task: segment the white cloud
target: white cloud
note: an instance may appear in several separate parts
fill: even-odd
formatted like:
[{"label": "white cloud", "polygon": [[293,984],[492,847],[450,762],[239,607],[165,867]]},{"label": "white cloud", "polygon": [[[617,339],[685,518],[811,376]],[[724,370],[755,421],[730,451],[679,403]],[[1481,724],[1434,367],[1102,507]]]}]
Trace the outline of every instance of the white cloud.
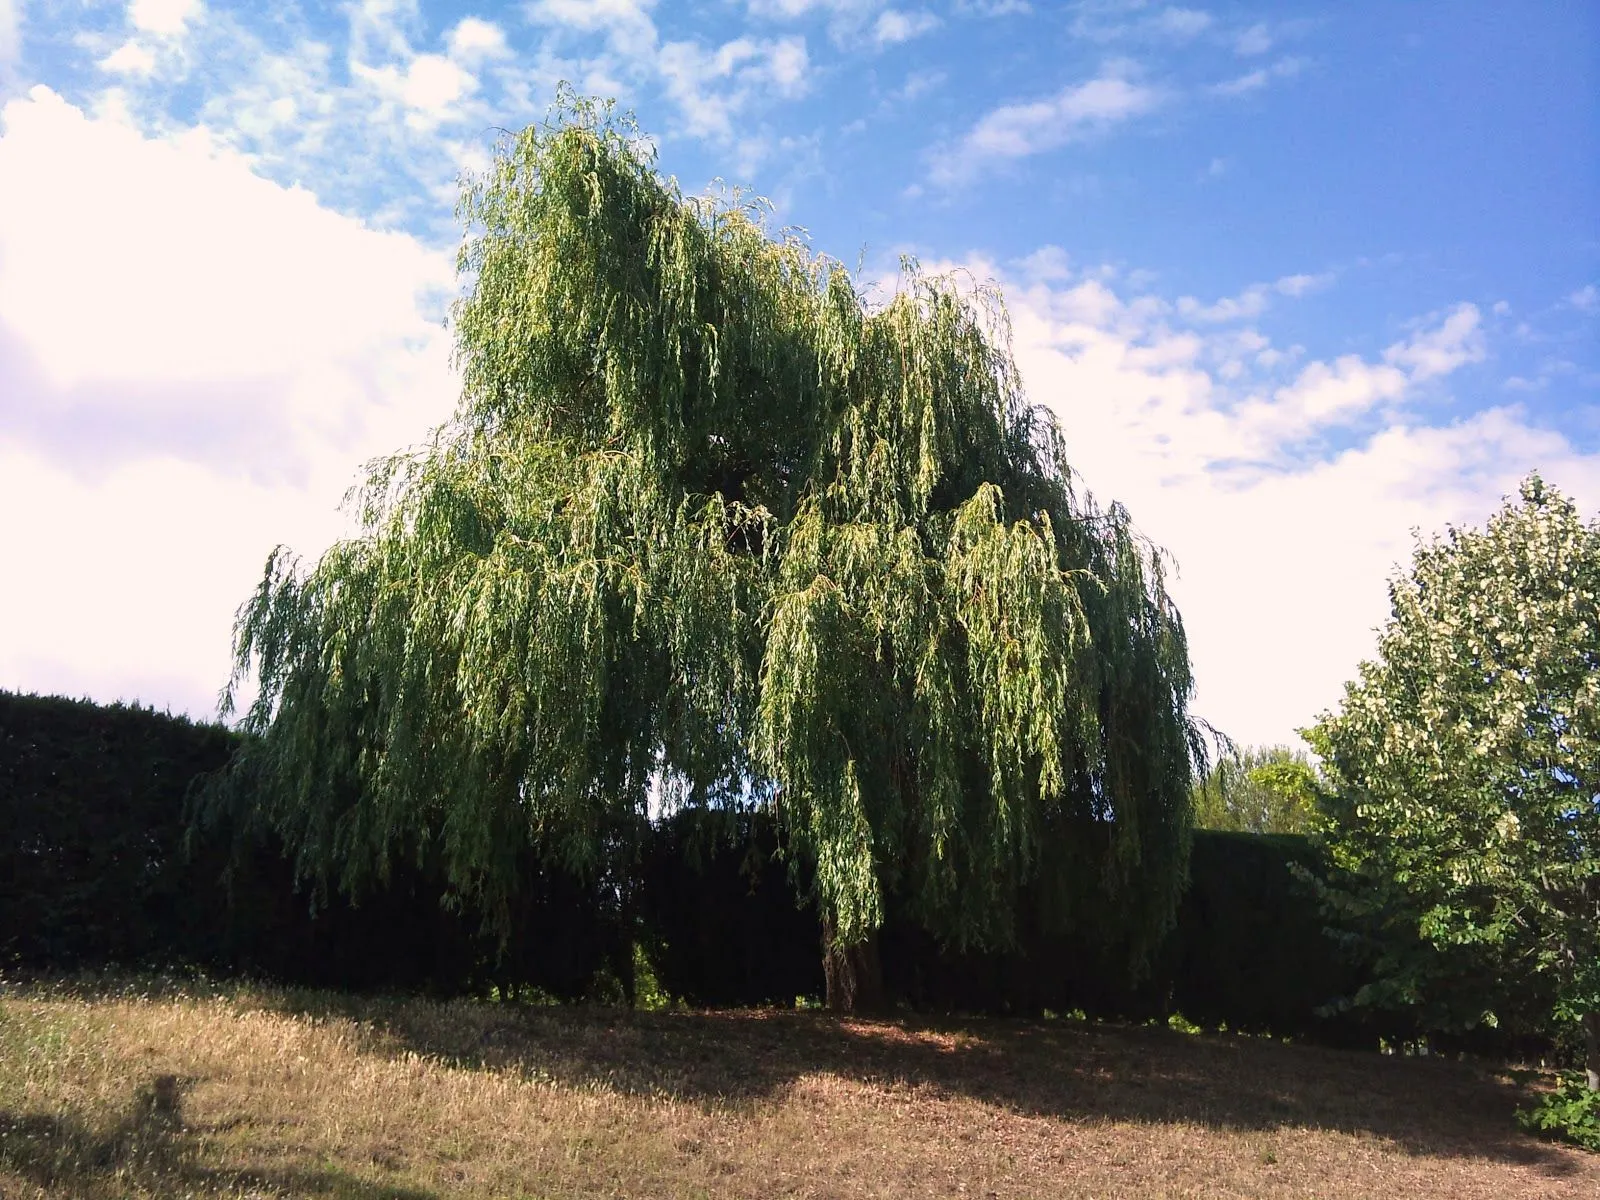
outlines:
[{"label": "white cloud", "polygon": [[853,21],[858,24],[883,4],[883,0],[750,0],[748,7],[753,16],[779,20],[791,20],[817,13],[823,13]]},{"label": "white cloud", "polygon": [[873,35],[877,45],[884,46],[901,43],[923,35],[938,27],[941,23],[938,17],[924,9],[907,12],[889,8],[880,14],[874,26]]},{"label": "white cloud", "polygon": [[1050,282],[1070,279],[1073,274],[1070,257],[1064,249],[1055,245],[1047,245],[1037,249],[1016,263],[1024,278],[1034,282]]},{"label": "white cloud", "polygon": [[1152,19],[1151,27],[1154,32],[1179,40],[1186,40],[1197,36],[1213,24],[1212,15],[1205,11],[1175,7],[1170,7],[1163,10]]},{"label": "white cloud", "polygon": [[328,211],[311,194],[266,182],[200,129],[152,140],[113,120],[92,118],[39,86],[0,111],[0,177],[32,180],[28,188],[0,188],[0,457],[0,512],[28,512],[28,520],[0,521],[0,560],[19,585],[0,589],[0,687],[88,693],[102,700],[137,697],[205,714],[227,671],[229,621],[277,541],[314,553],[342,527],[335,505],[363,459],[411,443],[450,412],[456,389],[437,306],[453,279],[448,256]]},{"label": "white cloud", "polygon": [[1257,69],[1246,74],[1211,86],[1208,90],[1214,94],[1229,97],[1243,96],[1263,89],[1275,79],[1293,78],[1305,69],[1306,63],[1302,58],[1288,57],[1277,61],[1270,66]]},{"label": "white cloud", "polygon": [[1331,272],[1314,274],[1302,273],[1282,277],[1273,285],[1280,294],[1296,298],[1320,289],[1332,281],[1333,276]]},{"label": "white cloud", "polygon": [[655,0],[535,0],[527,10],[529,18],[562,34],[603,34],[608,51],[582,63],[588,74],[586,87],[616,94],[627,90],[618,81],[658,84],[677,108],[683,123],[666,132],[708,139],[736,148],[736,165],[748,170],[770,150],[773,140],[765,131],[735,137],[735,119],[767,98],[793,99],[809,91],[811,66],[804,37],[761,38],[742,36],[712,47],[698,40],[682,39],[662,42],[650,13]]},{"label": "white cloud", "polygon": [[[1282,742],[1340,699],[1341,687],[1376,644],[1372,630],[1387,614],[1385,582],[1393,566],[1409,560],[1412,527],[1439,531],[1447,522],[1480,524],[1526,472],[1535,467],[1592,512],[1600,508],[1600,455],[1579,453],[1562,435],[1533,425],[1517,407],[1494,408],[1454,420],[1424,422],[1406,410],[1411,390],[1470,340],[1458,309],[1393,349],[1401,364],[1350,356],[1310,362],[1276,390],[1253,378],[1253,365],[1234,384],[1204,362],[1237,360],[1253,346],[1276,367],[1294,355],[1267,347],[1259,333],[1177,331],[1165,325],[1162,305],[1122,298],[1103,282],[1066,278],[1064,257],[1051,251],[1006,286],[1018,360],[1031,399],[1052,406],[1062,423],[1069,458],[1097,496],[1125,501],[1142,531],[1172,552],[1181,570],[1172,586],[1187,626],[1198,685],[1194,710],[1245,743]],[[1320,431],[1342,449],[1304,452],[1303,439]],[[1417,347],[1456,347],[1439,358]],[[981,277],[996,273],[981,262],[972,268]]]},{"label": "white cloud", "polygon": [[20,57],[22,21],[22,0],[0,0],[0,68],[6,67],[13,63]]},{"label": "white cloud", "polygon": [[[865,45],[879,50],[924,35],[942,24],[941,18],[924,7],[912,10],[887,6],[889,0],[749,0],[748,11],[752,17],[769,21],[794,21],[809,18],[825,18],[831,40],[843,49],[850,50]],[[959,4],[956,11],[964,11]]]},{"label": "white cloud", "polygon": [[1592,313],[1600,311],[1600,293],[1594,284],[1589,284],[1576,290],[1567,296],[1567,302],[1573,307],[1585,313]]},{"label": "white cloud", "polygon": [[988,17],[998,17],[1032,12],[1032,7],[1028,0],[955,0],[954,9],[958,14]]},{"label": "white cloud", "polygon": [[656,27],[649,13],[654,6],[654,0],[535,0],[526,10],[530,21],[563,29],[589,33],[604,32],[617,53],[628,59],[644,59],[654,54],[658,39]]},{"label": "white cloud", "polygon": [[497,24],[474,17],[467,17],[460,21],[448,34],[446,40],[450,56],[469,63],[488,58],[501,58],[510,55],[504,32]]},{"label": "white cloud", "polygon": [[1304,273],[1285,276],[1270,284],[1252,283],[1236,297],[1224,297],[1207,306],[1192,296],[1183,296],[1177,302],[1177,311],[1188,319],[1209,323],[1221,323],[1252,319],[1267,311],[1273,293],[1297,299],[1327,285],[1333,278],[1332,273],[1313,274]]},{"label": "white cloud", "polygon": [[899,101],[912,101],[941,87],[948,81],[947,73],[940,70],[917,70],[908,74],[902,86],[891,94],[891,99]]},{"label": "white cloud", "polygon": [[794,36],[776,40],[735,39],[712,51],[697,42],[680,41],[663,44],[658,61],[664,89],[685,117],[687,134],[729,142],[734,138],[734,118],[762,92],[792,98],[807,91],[809,61],[803,37]]},{"label": "white cloud", "polygon": [[110,73],[137,76],[148,76],[154,72],[156,65],[155,55],[143,45],[130,39],[96,64],[100,69]]},{"label": "white cloud", "polygon": [[1185,42],[1194,39],[1213,26],[1215,18],[1207,11],[1176,6],[1150,8],[1141,0],[1130,3],[1113,0],[1109,3],[1078,3],[1069,29],[1074,36],[1099,43],[1123,42]]},{"label": "white cloud", "polygon": [[1054,149],[1075,139],[1105,129],[1155,109],[1164,99],[1160,90],[1134,83],[1118,75],[1110,74],[1064,89],[1054,96],[1034,102],[1003,106],[988,113],[953,147],[935,152],[931,175],[935,182],[952,185],[970,178],[985,162],[1016,159]]},{"label": "white cloud", "polygon": [[[569,79],[585,94],[627,95],[609,72],[621,70],[619,57],[604,47],[593,57],[567,60],[556,53],[554,36],[535,37],[532,52],[512,55],[499,25],[469,17],[429,36],[413,3],[369,0],[345,9],[349,30],[312,30],[287,19],[282,28],[250,29],[219,13],[186,54],[188,63],[204,66],[198,120],[226,144],[250,156],[258,169],[281,181],[314,180],[325,205],[453,240],[458,230],[451,214],[460,175],[480,164],[499,127],[515,128],[544,116],[558,80]],[[165,89],[130,92],[133,111],[147,130],[167,127],[170,95]]]},{"label": "white cloud", "polygon": [[1184,317],[1205,322],[1225,322],[1252,318],[1261,314],[1266,309],[1268,301],[1268,287],[1263,284],[1254,284],[1247,288],[1236,297],[1224,297],[1209,305],[1203,304],[1192,296],[1182,296],[1177,303],[1178,310]]},{"label": "white cloud", "polygon": [[804,94],[808,87],[807,76],[809,61],[804,39],[800,37],[789,37],[767,46],[767,60],[765,75],[776,87],[780,95],[791,98]]},{"label": "white cloud", "polygon": [[530,14],[543,21],[566,24],[590,30],[631,23],[647,18],[646,14],[654,5],[654,0],[535,0],[530,6]]},{"label": "white cloud", "polygon": [[407,104],[414,108],[432,112],[443,111],[477,86],[475,78],[450,59],[439,55],[422,54],[415,57],[407,68],[402,93]]},{"label": "white cloud", "polygon": [[1235,52],[1242,56],[1254,56],[1266,53],[1272,48],[1274,41],[1266,25],[1256,24],[1240,33],[1234,44]]},{"label": "white cloud", "polygon": [[1302,439],[1329,426],[1347,422],[1366,414],[1383,401],[1398,401],[1405,393],[1410,381],[1404,372],[1391,365],[1370,363],[1354,354],[1341,356],[1331,362],[1315,361],[1306,365],[1292,383],[1276,390],[1270,403],[1255,397],[1236,410],[1260,453]]},{"label": "white cloud", "polygon": [[183,34],[187,25],[201,13],[201,0],[132,0],[128,8],[128,19],[136,29],[163,36],[177,36]]},{"label": "white cloud", "polygon": [[1413,379],[1423,380],[1446,374],[1467,363],[1482,361],[1486,354],[1479,309],[1473,304],[1464,303],[1457,306],[1437,329],[1420,331],[1408,341],[1391,346],[1385,352],[1385,361],[1409,369]]}]

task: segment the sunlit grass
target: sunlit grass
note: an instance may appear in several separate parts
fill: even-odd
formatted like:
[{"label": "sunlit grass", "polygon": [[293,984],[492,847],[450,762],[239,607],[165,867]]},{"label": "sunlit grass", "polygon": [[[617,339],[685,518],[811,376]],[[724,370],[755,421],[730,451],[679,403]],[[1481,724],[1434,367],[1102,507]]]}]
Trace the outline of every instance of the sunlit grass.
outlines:
[{"label": "sunlit grass", "polygon": [[357,1198],[651,1196],[1437,1196],[1600,1195],[1600,1159],[1535,1142],[1514,1129],[1515,1087],[1469,1065],[1336,1052],[1255,1039],[1065,1022],[863,1022],[813,1012],[655,1013],[478,1003],[359,999],[337,994],[131,982],[113,986],[0,984],[0,1196],[20,1197],[333,1196]]}]

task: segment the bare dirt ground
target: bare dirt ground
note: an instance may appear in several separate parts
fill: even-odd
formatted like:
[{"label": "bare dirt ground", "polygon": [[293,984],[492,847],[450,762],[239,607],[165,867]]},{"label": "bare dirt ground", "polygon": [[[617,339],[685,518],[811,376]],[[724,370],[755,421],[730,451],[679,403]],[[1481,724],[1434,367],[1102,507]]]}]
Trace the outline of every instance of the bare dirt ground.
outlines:
[{"label": "bare dirt ground", "polygon": [[842,1021],[817,1012],[653,1013],[363,999],[256,989],[14,984],[0,984],[0,1197],[12,1198],[282,1196],[393,1200],[457,1197],[1323,1197],[1600,1197],[1600,1157],[1544,1144],[1517,1132],[1511,1112],[1523,1095],[1506,1079],[1480,1066],[1284,1045],[1267,1040],[1066,1022]]}]

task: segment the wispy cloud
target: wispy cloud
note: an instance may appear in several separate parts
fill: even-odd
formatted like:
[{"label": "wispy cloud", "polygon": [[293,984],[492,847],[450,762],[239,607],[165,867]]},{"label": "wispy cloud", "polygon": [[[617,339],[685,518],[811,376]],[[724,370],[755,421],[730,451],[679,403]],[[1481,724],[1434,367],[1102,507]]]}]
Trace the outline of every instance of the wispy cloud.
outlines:
[{"label": "wispy cloud", "polygon": [[[794,35],[776,38],[740,37],[713,46],[691,38],[663,41],[649,12],[654,0],[535,0],[528,15],[560,36],[570,37],[574,32],[604,35],[613,59],[605,64],[636,84],[657,84],[676,107],[682,122],[666,132],[711,140],[738,150],[737,165],[749,170],[776,141],[764,133],[736,133],[736,121],[759,103],[773,98],[794,100],[809,91],[811,64],[804,36]],[[791,4],[774,7],[772,15],[798,15],[811,5]]]},{"label": "wispy cloud", "polygon": [[[1410,529],[1481,521],[1533,466],[1589,509],[1600,507],[1600,455],[1580,450],[1513,404],[1476,411],[1414,403],[1481,359],[1485,334],[1467,303],[1422,322],[1413,333],[1375,354],[1324,357],[1274,345],[1261,331],[1225,326],[1173,327],[1177,303],[1119,291],[1115,272],[1074,269],[1064,253],[1048,247],[1019,262],[1005,285],[1023,380],[1032,399],[1052,407],[1062,423],[1069,458],[1089,486],[1125,501],[1144,532],[1172,552],[1181,570],[1172,585],[1186,621],[1198,684],[1196,710],[1244,742],[1280,741],[1338,699],[1341,685],[1371,651],[1370,630],[1384,616],[1386,575],[1410,550]],[[1001,274],[985,263],[972,263],[979,277]]]},{"label": "wispy cloud", "polygon": [[943,70],[916,70],[908,74],[903,84],[891,94],[890,99],[897,101],[909,102],[936,91],[948,81],[949,75]]},{"label": "wispy cloud", "polygon": [[804,19],[820,19],[825,22],[830,39],[840,48],[848,50],[865,48],[877,51],[920,37],[939,27],[944,21],[927,8],[908,9],[890,5],[890,0],[748,0],[748,12],[754,19],[772,22],[792,22]]},{"label": "wispy cloud", "polygon": [[343,527],[335,505],[363,458],[412,444],[450,413],[456,389],[438,311],[453,282],[450,255],[327,210],[312,193],[263,180],[246,160],[195,127],[152,138],[117,120],[96,118],[41,86],[0,111],[0,179],[30,179],[28,188],[0,187],[0,496],[0,510],[32,513],[27,521],[0,521],[0,562],[30,564],[30,586],[0,589],[0,684],[150,701],[205,716],[227,670],[230,613],[258,576],[265,554],[280,540],[314,554]]},{"label": "wispy cloud", "polygon": [[1210,13],[1200,10],[1177,7],[1165,8],[1151,20],[1150,27],[1155,33],[1184,41],[1196,37],[1212,26],[1214,20]]},{"label": "wispy cloud", "polygon": [[1260,68],[1245,74],[1210,86],[1209,90],[1215,95],[1233,97],[1245,95],[1261,90],[1277,79],[1289,79],[1301,73],[1307,64],[1304,59],[1296,57],[1285,57],[1266,67]]},{"label": "wispy cloud", "polygon": [[[20,57],[22,29],[22,0],[0,0],[0,72],[5,71]],[[0,73],[0,81],[4,80],[4,74]]]},{"label": "wispy cloud", "polygon": [[466,17],[456,24],[445,37],[449,53],[454,58],[464,62],[471,62],[508,57],[511,53],[503,30],[498,24],[475,17]]},{"label": "wispy cloud", "polygon": [[1025,14],[1032,11],[1032,5],[1026,0],[954,0],[953,11],[961,16],[998,17]]},{"label": "wispy cloud", "polygon": [[199,17],[203,10],[200,0],[132,0],[128,7],[128,20],[136,29],[159,36],[174,37],[182,35],[192,21]]},{"label": "wispy cloud", "polygon": [[1140,3],[1125,3],[1120,0],[1078,0],[1070,28],[1074,36],[1099,43],[1122,41],[1187,42],[1203,34],[1214,25],[1214,16],[1205,10],[1172,5],[1151,9]]},{"label": "wispy cloud", "polygon": [[1486,352],[1480,312],[1475,304],[1463,303],[1453,309],[1437,328],[1421,330],[1406,342],[1393,345],[1385,351],[1385,361],[1409,369],[1412,379],[1424,380],[1447,374],[1467,363],[1483,361]]},{"label": "wispy cloud", "polygon": [[1269,52],[1275,42],[1266,24],[1258,23],[1241,32],[1234,40],[1234,48],[1236,53],[1242,56],[1255,56]]},{"label": "wispy cloud", "polygon": [[880,13],[873,27],[873,38],[880,47],[906,42],[938,28],[942,22],[937,16],[926,10],[903,11],[896,9],[889,9]]},{"label": "wispy cloud", "polygon": [[712,50],[693,42],[671,42],[662,47],[658,65],[667,94],[676,102],[685,119],[687,133],[727,141],[734,137],[734,118],[745,109],[759,90],[790,98],[803,94],[808,86],[809,60],[803,37],[790,37],[776,40],[737,39]]},{"label": "wispy cloud", "polygon": [[1108,129],[1155,110],[1165,98],[1160,89],[1130,81],[1121,75],[1107,74],[1083,83],[1069,86],[1052,96],[1032,102],[1002,106],[985,115],[953,145],[935,150],[929,177],[937,184],[948,186],[968,181],[989,163],[1019,159],[1051,150],[1076,140]]},{"label": "wispy cloud", "polygon": [[748,9],[752,16],[777,20],[792,20],[816,14],[822,14],[859,23],[863,22],[884,5],[885,0],[749,0]]},{"label": "wispy cloud", "polygon": [[1249,285],[1236,296],[1221,298],[1208,305],[1191,296],[1181,296],[1176,305],[1177,311],[1187,318],[1207,323],[1223,323],[1256,317],[1266,311],[1273,295],[1298,298],[1326,286],[1334,279],[1333,272],[1316,273],[1298,273],[1283,277],[1272,283],[1257,283]]},{"label": "wispy cloud", "polygon": [[128,40],[96,63],[100,70],[113,74],[139,76],[150,76],[156,70],[156,58],[153,52],[137,41]]},{"label": "wispy cloud", "polygon": [[90,103],[99,110],[118,111],[149,132],[171,127],[172,84],[183,78],[205,125],[223,142],[252,157],[258,169],[282,181],[314,178],[324,201],[344,211],[428,231],[443,242],[456,234],[449,214],[460,174],[484,167],[496,128],[529,123],[545,113],[558,81],[568,80],[584,93],[616,96],[626,104],[661,97],[661,109],[651,122],[663,136],[708,139],[732,154],[727,165],[747,174],[781,144],[786,131],[771,129],[762,114],[811,90],[813,68],[803,36],[743,37],[710,44],[690,37],[664,41],[654,21],[652,0],[535,0],[523,11],[528,23],[514,30],[474,15],[430,31],[414,5],[393,0],[367,0],[344,9],[345,29],[308,26],[293,8],[269,24],[245,25],[235,13],[170,2],[141,11],[139,19],[159,32],[137,32],[121,46],[116,32],[78,40],[115,84]]},{"label": "wispy cloud", "polygon": [[532,0],[526,11],[529,19],[535,23],[574,32],[605,34],[616,51],[627,59],[644,59],[654,52],[658,38],[656,26],[649,14],[655,0]]}]

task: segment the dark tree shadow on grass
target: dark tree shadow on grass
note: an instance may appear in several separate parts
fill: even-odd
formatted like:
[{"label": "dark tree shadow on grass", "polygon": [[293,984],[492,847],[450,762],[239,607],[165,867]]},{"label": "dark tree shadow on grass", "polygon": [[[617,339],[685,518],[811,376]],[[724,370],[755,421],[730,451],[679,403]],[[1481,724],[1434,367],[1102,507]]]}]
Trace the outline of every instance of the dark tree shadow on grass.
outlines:
[{"label": "dark tree shadow on grass", "polygon": [[182,1095],[194,1081],[166,1074],[138,1090],[125,1114],[107,1129],[71,1112],[22,1113],[0,1109],[0,1170],[27,1180],[47,1193],[73,1198],[122,1197],[134,1186],[159,1195],[186,1193],[236,1194],[245,1189],[261,1189],[273,1195],[335,1197],[341,1200],[436,1200],[434,1192],[384,1185],[338,1169],[229,1169],[200,1163],[195,1133],[182,1118]]},{"label": "dark tree shadow on grass", "polygon": [[636,1097],[670,1097],[735,1110],[775,1099],[801,1077],[822,1072],[853,1080],[969,1097],[1024,1115],[1069,1121],[1096,1120],[1191,1124],[1221,1131],[1262,1132],[1299,1127],[1384,1138],[1411,1154],[1493,1161],[1532,1167],[1554,1177],[1584,1174],[1583,1157],[1519,1133],[1512,1115],[1527,1094],[1479,1065],[1436,1059],[1403,1058],[1232,1035],[1187,1035],[1156,1027],[998,1019],[856,1021],[813,1012],[768,1011],[637,1013],[615,1010],[367,999],[320,993],[279,996],[286,1012],[352,1019],[364,1027],[370,1049],[381,1054],[411,1051],[462,1067],[508,1070],[577,1087],[598,1085]]}]

